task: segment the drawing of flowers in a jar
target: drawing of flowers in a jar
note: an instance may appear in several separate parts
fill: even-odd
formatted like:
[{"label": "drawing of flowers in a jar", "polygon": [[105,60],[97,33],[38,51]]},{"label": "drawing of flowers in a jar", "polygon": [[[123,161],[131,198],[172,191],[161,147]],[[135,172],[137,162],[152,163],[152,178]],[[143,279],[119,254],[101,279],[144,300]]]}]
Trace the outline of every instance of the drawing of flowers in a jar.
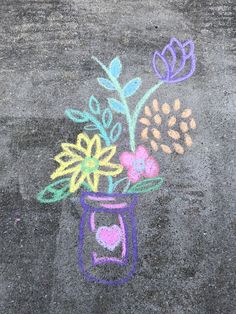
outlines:
[{"label": "drawing of flowers in a jar", "polygon": [[[195,69],[194,45],[192,41],[188,40],[182,43],[173,37],[161,52],[155,51],[153,58],[153,69],[159,80],[156,85],[147,90],[135,105],[132,113],[129,105],[133,95],[138,91],[142,83],[141,78],[137,77],[122,85],[119,80],[122,74],[122,65],[120,59],[116,56],[107,67],[95,57],[92,58],[100,65],[106,76],[97,78],[99,85],[109,91],[117,94],[117,98],[107,97],[107,105],[104,109],[97,98],[93,94],[89,99],[88,108],[83,110],[73,109],[68,109],[64,112],[69,119],[84,126],[84,131],[78,135],[73,143],[61,143],[62,150],[54,159],[60,166],[50,175],[53,182],[38,193],[37,198],[39,202],[46,204],[55,203],[76,195],[80,192],[79,206],[83,211],[78,234],[78,261],[80,269],[87,280],[110,285],[118,285],[126,282],[135,274],[138,255],[135,219],[135,207],[141,194],[157,191],[165,180],[159,176],[160,168],[157,159],[157,153],[176,154],[184,154],[192,144],[191,131],[197,127],[190,108],[182,108],[179,99],[175,100],[173,104],[160,104],[156,98],[152,98],[154,94],[164,83],[169,84],[184,81],[192,75]],[[129,150],[122,151],[122,137],[125,124],[128,130]],[[114,112],[124,118],[123,124],[115,119]],[[143,127],[140,135],[136,134],[138,122]],[[168,137],[168,143],[162,139],[165,132]]]}]

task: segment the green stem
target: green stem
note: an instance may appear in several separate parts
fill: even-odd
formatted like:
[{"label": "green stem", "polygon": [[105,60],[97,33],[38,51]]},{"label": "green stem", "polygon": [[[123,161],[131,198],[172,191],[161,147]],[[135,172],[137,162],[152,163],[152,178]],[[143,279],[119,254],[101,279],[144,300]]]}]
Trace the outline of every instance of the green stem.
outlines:
[{"label": "green stem", "polygon": [[139,116],[140,112],[148,99],[163,83],[163,81],[160,81],[160,82],[148,90],[144,95],[139,101],[136,106],[133,117],[132,122],[132,145],[135,146],[135,133],[138,116]]},{"label": "green stem", "polygon": [[[120,99],[122,103],[125,107],[126,113],[126,118],[129,130],[130,138],[130,139],[133,138],[132,132],[133,134],[132,125],[132,119],[130,113],[130,112],[126,99],[123,94],[122,88],[120,84],[116,78],[111,75],[109,69],[101,62],[95,57],[92,57],[92,59],[96,61],[101,67],[105,72],[113,84],[115,88],[119,95]],[[130,146],[132,151],[135,151],[135,146],[133,145],[131,145],[131,140],[130,142]]]}]

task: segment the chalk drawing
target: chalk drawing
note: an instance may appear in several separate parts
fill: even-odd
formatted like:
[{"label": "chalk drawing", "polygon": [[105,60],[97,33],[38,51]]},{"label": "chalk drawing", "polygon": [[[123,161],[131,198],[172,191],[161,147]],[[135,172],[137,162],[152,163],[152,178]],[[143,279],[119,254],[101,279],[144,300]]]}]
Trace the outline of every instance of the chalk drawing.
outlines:
[{"label": "chalk drawing", "polygon": [[184,154],[187,150],[193,144],[191,134],[190,136],[191,130],[196,129],[196,124],[195,120],[192,116],[192,110],[189,108],[183,109],[181,112],[181,104],[179,99],[175,100],[173,106],[166,103],[160,106],[157,99],[155,98],[152,103],[152,106],[145,106],[143,112],[143,116],[139,120],[140,124],[144,127],[141,132],[140,137],[143,142],[148,142],[154,152],[160,151],[169,154],[176,152],[178,154]]},{"label": "chalk drawing", "polygon": [[[96,57],[91,57],[101,68],[103,75],[98,77],[97,81],[100,87],[105,89],[106,102],[101,102],[95,95],[91,95],[86,106],[82,105],[79,109],[69,108],[65,110],[66,117],[75,123],[82,124],[84,131],[78,135],[74,143],[61,143],[62,151],[53,158],[60,165],[51,175],[52,182],[41,190],[36,197],[41,204],[51,204],[75,195],[81,191],[80,201],[83,211],[79,231],[78,257],[80,270],[87,280],[110,285],[118,285],[127,282],[135,273],[137,261],[137,243],[134,211],[139,194],[156,191],[163,185],[164,179],[159,176],[160,169],[157,154],[161,152],[183,154],[193,145],[191,130],[196,129],[196,122],[192,116],[192,109],[183,107],[177,98],[172,105],[164,101],[161,105],[154,95],[161,86],[181,82],[189,78],[194,73],[196,65],[193,42],[189,40],[182,43],[173,37],[161,51],[155,51],[152,60],[152,67],[156,76],[159,80],[151,87],[144,91],[141,77],[131,77],[124,81],[123,73],[124,68],[119,57],[115,57],[107,66]],[[104,271],[100,272],[107,264],[116,266],[116,279],[108,278],[110,272]],[[126,129],[129,148],[123,149],[124,140],[121,136]],[[137,123],[143,126],[141,134],[137,134]],[[101,225],[101,216],[107,222]],[[119,267],[123,269],[119,275]],[[153,98],[150,106],[151,97]]]}]

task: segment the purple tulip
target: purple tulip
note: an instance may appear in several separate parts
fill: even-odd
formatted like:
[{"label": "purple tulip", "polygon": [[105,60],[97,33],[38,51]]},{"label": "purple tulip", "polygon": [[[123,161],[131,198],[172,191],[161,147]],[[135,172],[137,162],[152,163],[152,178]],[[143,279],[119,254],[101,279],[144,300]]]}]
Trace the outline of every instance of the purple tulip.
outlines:
[{"label": "purple tulip", "polygon": [[169,44],[165,46],[165,47],[161,53],[157,51],[154,53],[153,60],[153,68],[157,76],[163,81],[170,83],[174,83],[182,81],[190,77],[193,73],[195,71],[196,63],[194,52],[194,43],[190,40],[185,41],[183,44],[175,38],[172,38]]}]

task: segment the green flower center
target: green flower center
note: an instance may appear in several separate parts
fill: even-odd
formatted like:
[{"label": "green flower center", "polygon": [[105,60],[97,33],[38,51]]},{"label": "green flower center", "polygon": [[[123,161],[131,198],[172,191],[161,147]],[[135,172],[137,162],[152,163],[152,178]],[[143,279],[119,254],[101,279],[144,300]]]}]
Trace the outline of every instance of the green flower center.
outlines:
[{"label": "green flower center", "polygon": [[81,165],[81,168],[82,172],[90,173],[94,172],[98,169],[99,165],[99,161],[95,158],[91,157],[86,157],[83,161]]}]

